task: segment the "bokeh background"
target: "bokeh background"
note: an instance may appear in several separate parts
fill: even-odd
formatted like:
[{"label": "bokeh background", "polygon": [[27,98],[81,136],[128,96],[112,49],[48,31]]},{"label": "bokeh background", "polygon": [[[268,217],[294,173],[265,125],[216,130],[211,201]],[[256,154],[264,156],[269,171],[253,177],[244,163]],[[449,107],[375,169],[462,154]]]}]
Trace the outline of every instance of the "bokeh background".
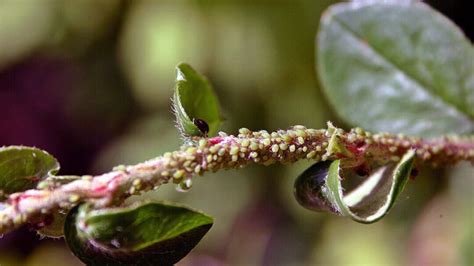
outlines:
[{"label": "bokeh background", "polygon": [[[117,164],[133,164],[177,148],[181,144],[170,111],[170,99],[175,78],[174,67],[180,62],[187,62],[209,77],[219,97],[225,120],[222,130],[234,133],[240,127],[273,130],[299,124],[321,129],[329,119],[345,129],[351,126],[338,118],[326,101],[318,83],[314,65],[315,38],[319,19],[324,10],[336,1],[286,0],[271,1],[257,0],[189,0],[128,0],[0,0],[0,145],[28,145],[47,150],[60,160],[63,174],[96,174],[107,171]],[[187,193],[177,193],[171,184],[141,197],[181,202],[202,210],[215,217],[215,225],[193,252],[178,264],[183,265],[474,265],[474,213],[473,206],[474,176],[468,164],[448,169],[423,169],[422,174],[410,183],[396,206],[384,220],[372,225],[361,225],[346,219],[308,211],[297,205],[292,194],[294,180],[311,162],[300,162],[292,166],[252,167],[237,171],[225,171],[196,178],[192,190]],[[42,239],[26,227],[0,238],[0,265],[82,265],[66,248],[63,239]],[[468,1],[430,1],[429,3],[456,22],[472,40],[474,27]]]}]

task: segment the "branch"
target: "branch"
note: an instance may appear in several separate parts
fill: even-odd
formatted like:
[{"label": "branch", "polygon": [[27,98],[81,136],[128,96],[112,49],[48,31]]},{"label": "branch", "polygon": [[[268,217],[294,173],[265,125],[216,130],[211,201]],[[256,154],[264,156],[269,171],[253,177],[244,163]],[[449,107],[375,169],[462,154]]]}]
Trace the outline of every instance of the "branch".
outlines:
[{"label": "branch", "polygon": [[228,135],[220,131],[219,136],[210,138],[193,138],[190,144],[183,145],[179,150],[133,166],[118,166],[111,172],[96,176],[83,176],[72,182],[65,184],[54,180],[61,180],[60,176],[45,181],[35,189],[13,194],[0,206],[0,234],[6,233],[25,224],[38,225],[57,211],[67,211],[80,202],[86,201],[94,204],[98,208],[121,205],[127,197],[155,189],[161,185],[172,181],[186,189],[191,186],[193,176],[222,169],[241,168],[251,163],[269,165],[276,162],[291,163],[301,159],[309,159],[316,162],[343,158],[347,167],[356,167],[363,164],[365,160],[375,160],[381,163],[400,160],[401,156],[410,149],[416,149],[417,163],[426,163],[436,166],[452,165],[461,160],[469,161],[474,164],[474,136],[462,137],[448,136],[436,139],[427,139],[382,133],[373,135],[358,128],[345,132],[329,124],[329,128],[320,130],[308,129],[302,126],[295,126],[287,130],[280,130],[270,133],[264,130],[252,132],[245,128],[240,129],[238,136]]}]

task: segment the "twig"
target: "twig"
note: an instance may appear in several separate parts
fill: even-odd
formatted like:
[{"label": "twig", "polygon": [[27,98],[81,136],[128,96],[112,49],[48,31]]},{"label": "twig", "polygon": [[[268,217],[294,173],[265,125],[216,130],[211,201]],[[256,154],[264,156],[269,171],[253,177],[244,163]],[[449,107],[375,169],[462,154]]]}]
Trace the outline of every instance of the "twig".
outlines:
[{"label": "twig", "polygon": [[255,132],[242,128],[237,136],[228,135],[220,131],[219,136],[211,138],[195,138],[179,150],[133,166],[117,166],[113,171],[97,176],[83,176],[65,185],[50,179],[40,184],[38,188],[10,195],[6,201],[0,205],[0,234],[6,233],[25,224],[39,225],[47,217],[60,210],[67,211],[80,202],[91,202],[97,208],[121,205],[127,197],[154,189],[170,181],[178,184],[184,189],[191,187],[191,176],[200,175],[206,172],[232,168],[240,168],[252,163],[267,165],[277,162],[289,163],[302,159],[318,161],[345,159],[346,167],[355,167],[362,164],[368,159],[380,162],[397,161],[408,149],[416,149],[417,161],[434,165],[451,165],[461,160],[469,161],[474,164],[474,137],[444,137],[432,140],[382,133],[373,135],[358,128],[345,132],[329,124],[329,128],[320,130],[308,129],[302,126],[295,126],[287,130],[280,130],[270,133],[264,130]]}]

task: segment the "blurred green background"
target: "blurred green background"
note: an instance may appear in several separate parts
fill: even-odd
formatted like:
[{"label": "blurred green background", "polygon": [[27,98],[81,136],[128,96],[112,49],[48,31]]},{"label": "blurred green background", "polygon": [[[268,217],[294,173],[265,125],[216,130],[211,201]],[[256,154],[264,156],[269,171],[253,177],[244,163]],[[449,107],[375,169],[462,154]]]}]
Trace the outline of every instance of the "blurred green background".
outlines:
[{"label": "blurred green background", "polygon": [[[299,124],[314,128],[323,128],[328,119],[347,129],[351,126],[336,117],[321,92],[314,67],[315,38],[319,19],[324,10],[336,1],[284,0],[273,1],[227,0],[220,1],[204,0],[187,1],[143,0],[130,1],[108,0],[0,0],[0,145],[28,145],[45,149],[57,157],[62,165],[61,174],[96,174],[107,171],[117,164],[133,164],[178,148],[180,141],[170,109],[170,99],[175,78],[174,67],[180,62],[187,62],[210,79],[219,97],[225,121],[221,130],[235,133],[239,127],[273,130]],[[469,165],[461,165],[452,169],[437,170],[425,169],[408,187],[391,213],[382,221],[372,225],[361,225],[346,219],[308,211],[298,206],[292,195],[294,178],[311,164],[305,161],[290,166],[252,167],[237,171],[225,171],[196,178],[192,190],[187,193],[178,193],[171,184],[140,197],[181,202],[202,210],[216,218],[214,226],[197,247],[179,265],[474,265],[474,211],[472,207],[473,175]],[[68,250],[62,239],[40,239],[33,231],[23,228],[0,239],[0,265],[82,265]],[[456,21],[472,39],[472,27],[465,3],[461,1],[434,1],[430,3]]]}]

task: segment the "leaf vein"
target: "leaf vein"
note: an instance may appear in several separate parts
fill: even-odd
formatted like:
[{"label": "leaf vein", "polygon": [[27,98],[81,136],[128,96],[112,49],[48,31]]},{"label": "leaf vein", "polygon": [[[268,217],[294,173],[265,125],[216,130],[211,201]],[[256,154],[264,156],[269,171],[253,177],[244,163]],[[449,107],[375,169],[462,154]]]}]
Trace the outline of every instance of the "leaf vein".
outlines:
[{"label": "leaf vein", "polygon": [[[400,73],[406,77],[415,84],[422,90],[426,93],[432,98],[436,100],[450,109],[453,110],[461,116],[469,117],[467,118],[472,121],[474,117],[469,114],[461,109],[457,104],[447,100],[425,88],[430,86],[415,76],[415,75],[406,71],[389,57],[384,54],[381,50],[371,43],[367,42],[365,46],[369,49],[384,62],[392,68]],[[362,36],[348,25],[342,21],[333,16],[333,20],[339,24],[341,28],[345,30],[361,43],[363,42],[359,41],[365,38]]]}]

